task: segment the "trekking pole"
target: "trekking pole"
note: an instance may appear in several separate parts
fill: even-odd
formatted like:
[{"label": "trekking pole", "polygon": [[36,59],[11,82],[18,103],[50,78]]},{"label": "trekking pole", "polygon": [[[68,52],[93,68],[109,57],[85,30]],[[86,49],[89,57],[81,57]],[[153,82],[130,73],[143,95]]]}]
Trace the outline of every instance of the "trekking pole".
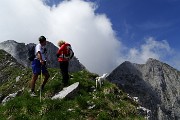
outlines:
[{"label": "trekking pole", "polygon": [[41,101],[41,94],[42,90],[41,92],[42,87],[41,89],[42,81],[42,67],[41,65],[41,70],[40,83],[40,103]]}]

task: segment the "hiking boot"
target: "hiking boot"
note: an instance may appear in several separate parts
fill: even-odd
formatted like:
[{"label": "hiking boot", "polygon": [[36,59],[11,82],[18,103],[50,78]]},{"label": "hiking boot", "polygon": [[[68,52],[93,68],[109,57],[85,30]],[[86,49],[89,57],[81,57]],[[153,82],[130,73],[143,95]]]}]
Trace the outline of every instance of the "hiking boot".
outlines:
[{"label": "hiking boot", "polygon": [[30,95],[32,97],[36,97],[37,95],[36,96],[35,92],[31,92]]}]

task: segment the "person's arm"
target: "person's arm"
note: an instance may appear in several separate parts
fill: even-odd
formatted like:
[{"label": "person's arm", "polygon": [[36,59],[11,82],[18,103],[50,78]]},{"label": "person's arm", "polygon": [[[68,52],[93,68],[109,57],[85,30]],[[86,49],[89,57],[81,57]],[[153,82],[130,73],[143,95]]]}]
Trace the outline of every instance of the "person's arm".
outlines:
[{"label": "person's arm", "polygon": [[64,49],[65,49],[65,45],[62,45],[59,49],[56,55],[58,56],[56,57],[59,57]]},{"label": "person's arm", "polygon": [[36,55],[36,57],[39,58],[37,59],[41,61],[40,62],[43,66],[43,62],[44,62],[42,58],[41,51],[41,46],[42,45],[38,44],[35,49]]},{"label": "person's arm", "polygon": [[44,63],[43,59],[42,61],[42,56],[40,51],[37,52],[38,59],[39,59],[41,64],[43,65]]}]

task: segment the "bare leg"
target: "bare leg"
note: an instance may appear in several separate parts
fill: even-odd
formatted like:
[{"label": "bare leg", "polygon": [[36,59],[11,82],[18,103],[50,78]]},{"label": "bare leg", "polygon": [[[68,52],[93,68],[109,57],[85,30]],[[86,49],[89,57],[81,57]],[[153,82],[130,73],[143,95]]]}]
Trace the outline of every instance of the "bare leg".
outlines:
[{"label": "bare leg", "polygon": [[43,82],[41,86],[42,91],[43,90],[45,85],[47,82],[50,76],[48,72],[43,74],[45,77]]},{"label": "bare leg", "polygon": [[38,74],[33,74],[31,82],[31,92],[34,92],[36,80],[38,79]]}]

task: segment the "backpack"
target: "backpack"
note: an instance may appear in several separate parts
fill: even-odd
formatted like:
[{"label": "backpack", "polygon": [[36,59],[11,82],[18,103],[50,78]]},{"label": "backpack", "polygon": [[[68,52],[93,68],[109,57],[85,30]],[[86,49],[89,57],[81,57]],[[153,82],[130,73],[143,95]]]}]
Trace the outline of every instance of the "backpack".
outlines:
[{"label": "backpack", "polygon": [[67,51],[65,55],[65,58],[69,60],[73,58],[74,57],[74,53],[71,47],[71,45],[68,45],[67,47]]},{"label": "backpack", "polygon": [[30,46],[28,49],[28,59],[31,61],[33,61],[35,57],[35,46]]}]

